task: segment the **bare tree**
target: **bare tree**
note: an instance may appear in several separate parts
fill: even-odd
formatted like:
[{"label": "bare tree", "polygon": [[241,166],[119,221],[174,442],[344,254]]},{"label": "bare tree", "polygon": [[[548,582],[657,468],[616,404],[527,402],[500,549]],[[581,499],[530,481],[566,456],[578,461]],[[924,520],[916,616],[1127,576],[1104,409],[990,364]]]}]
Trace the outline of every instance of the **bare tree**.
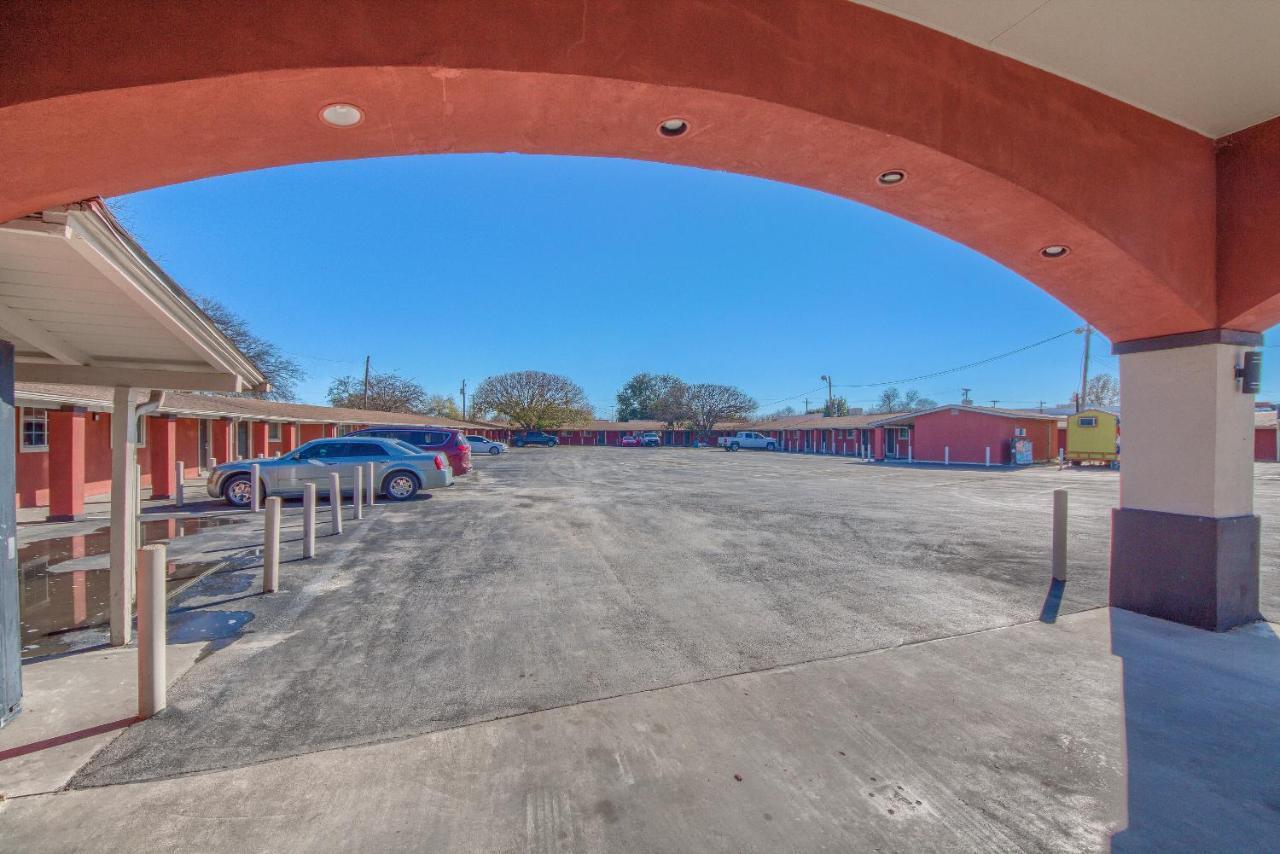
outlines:
[{"label": "bare tree", "polygon": [[937,402],[933,399],[921,396],[917,390],[911,389],[904,394],[895,387],[890,387],[882,391],[879,400],[872,411],[878,413],[891,413],[913,411],[927,409],[937,406]]},{"label": "bare tree", "polygon": [[[1117,378],[1110,374],[1099,374],[1089,378],[1086,388],[1084,407],[1111,407],[1118,406],[1120,402],[1120,387]],[[1073,405],[1079,397],[1079,393],[1075,392],[1072,396]]]},{"label": "bare tree", "polygon": [[[390,372],[374,373],[369,377],[368,406],[370,410],[386,412],[436,414],[427,412],[429,398],[422,386],[413,381]],[[364,407],[365,389],[363,376],[343,376],[333,380],[328,389],[328,398],[331,406],[360,409]]]},{"label": "bare tree", "polygon": [[252,361],[270,384],[271,390],[265,393],[247,392],[241,395],[281,401],[291,401],[296,399],[296,386],[305,376],[303,369],[297,362],[284,355],[277,346],[254,334],[244,319],[213,298],[194,294],[193,299],[214,324],[243,353]]},{"label": "bare tree", "polygon": [[686,399],[688,410],[688,420],[691,426],[705,436],[715,429],[716,424],[727,421],[739,421],[747,419],[755,410],[758,404],[754,399],[736,387],[716,384],[694,384],[687,387]]},{"label": "bare tree", "polygon": [[538,371],[519,371],[487,378],[477,388],[474,397],[475,412],[494,412],[507,417],[521,429],[555,429],[567,423],[590,420],[594,415],[582,388],[566,377]]}]

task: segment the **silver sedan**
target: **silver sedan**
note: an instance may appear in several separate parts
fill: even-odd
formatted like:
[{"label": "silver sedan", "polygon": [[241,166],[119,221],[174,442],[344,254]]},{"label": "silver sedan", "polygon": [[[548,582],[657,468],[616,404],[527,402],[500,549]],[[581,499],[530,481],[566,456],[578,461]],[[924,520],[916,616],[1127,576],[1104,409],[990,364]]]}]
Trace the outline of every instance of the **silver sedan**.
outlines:
[{"label": "silver sedan", "polygon": [[314,483],[318,496],[328,496],[330,489],[330,473],[338,473],[340,492],[353,495],[356,467],[363,467],[367,476],[367,463],[373,463],[378,493],[392,500],[401,501],[411,499],[420,489],[450,486],[453,482],[452,470],[444,453],[426,452],[395,439],[349,437],[313,440],[284,455],[273,459],[244,460],[219,465],[210,473],[207,484],[208,494],[240,508],[252,504],[252,464],[258,464],[261,495],[301,496],[307,483]]}]

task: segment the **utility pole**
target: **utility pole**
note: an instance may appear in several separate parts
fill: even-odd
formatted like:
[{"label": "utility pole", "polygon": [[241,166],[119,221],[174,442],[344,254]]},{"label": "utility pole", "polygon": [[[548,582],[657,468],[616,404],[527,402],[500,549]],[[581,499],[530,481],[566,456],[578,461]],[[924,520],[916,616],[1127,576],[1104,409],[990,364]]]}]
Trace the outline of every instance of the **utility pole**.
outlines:
[{"label": "utility pole", "polygon": [[1041,400],[1037,402],[1040,414],[1044,414],[1044,406],[1046,401]]},{"label": "utility pole", "polygon": [[973,405],[970,396],[971,388],[962,388],[962,398],[961,405]]},{"label": "utility pole", "polygon": [[369,393],[370,365],[371,357],[367,355],[365,363],[363,391],[363,408],[368,411],[369,405]]},{"label": "utility pole", "polygon": [[804,402],[804,414],[809,414],[809,398],[805,397]]},{"label": "utility pole", "polygon": [[834,414],[832,384],[832,378],[828,375],[823,374],[820,378],[821,381],[825,381],[828,386],[828,403],[826,413],[827,416],[833,416]]},{"label": "utility pole", "polygon": [[1084,341],[1081,382],[1080,392],[1077,401],[1076,411],[1079,412],[1085,407],[1089,371],[1090,343],[1092,328],[1090,324],[1086,323],[1083,331]]},{"label": "utility pole", "polygon": [[992,408],[996,408],[999,401],[994,399],[992,400],[991,401],[991,406]]},{"label": "utility pole", "polygon": [[460,389],[462,408],[462,420],[466,421],[466,380],[463,378]]}]

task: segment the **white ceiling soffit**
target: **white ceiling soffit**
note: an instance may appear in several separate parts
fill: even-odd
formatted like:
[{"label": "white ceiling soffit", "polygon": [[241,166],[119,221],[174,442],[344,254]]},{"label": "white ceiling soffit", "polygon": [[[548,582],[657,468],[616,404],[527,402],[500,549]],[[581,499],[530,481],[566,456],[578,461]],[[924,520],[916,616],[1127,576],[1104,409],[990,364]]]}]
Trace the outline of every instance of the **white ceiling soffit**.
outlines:
[{"label": "white ceiling soffit", "polygon": [[1280,115],[1280,0],[852,0],[945,33],[1076,82],[1215,139]]},{"label": "white ceiling soffit", "polygon": [[116,224],[101,203],[94,201],[0,225],[0,337],[15,344],[16,378],[21,381],[157,388],[242,391],[263,383],[261,374]]}]

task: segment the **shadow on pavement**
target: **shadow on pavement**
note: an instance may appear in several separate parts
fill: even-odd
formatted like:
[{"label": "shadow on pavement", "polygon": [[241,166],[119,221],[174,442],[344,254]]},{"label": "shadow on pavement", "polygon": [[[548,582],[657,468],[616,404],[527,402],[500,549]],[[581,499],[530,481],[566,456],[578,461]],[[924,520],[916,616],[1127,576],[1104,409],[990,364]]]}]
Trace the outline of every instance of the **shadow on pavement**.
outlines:
[{"label": "shadow on pavement", "polygon": [[1280,730],[1275,713],[1280,706],[1280,641],[1267,623],[1260,622],[1219,635],[1111,609],[1112,653],[1122,659],[1128,826],[1112,835],[1113,852],[1217,850],[1244,851],[1276,850],[1280,813]]}]

